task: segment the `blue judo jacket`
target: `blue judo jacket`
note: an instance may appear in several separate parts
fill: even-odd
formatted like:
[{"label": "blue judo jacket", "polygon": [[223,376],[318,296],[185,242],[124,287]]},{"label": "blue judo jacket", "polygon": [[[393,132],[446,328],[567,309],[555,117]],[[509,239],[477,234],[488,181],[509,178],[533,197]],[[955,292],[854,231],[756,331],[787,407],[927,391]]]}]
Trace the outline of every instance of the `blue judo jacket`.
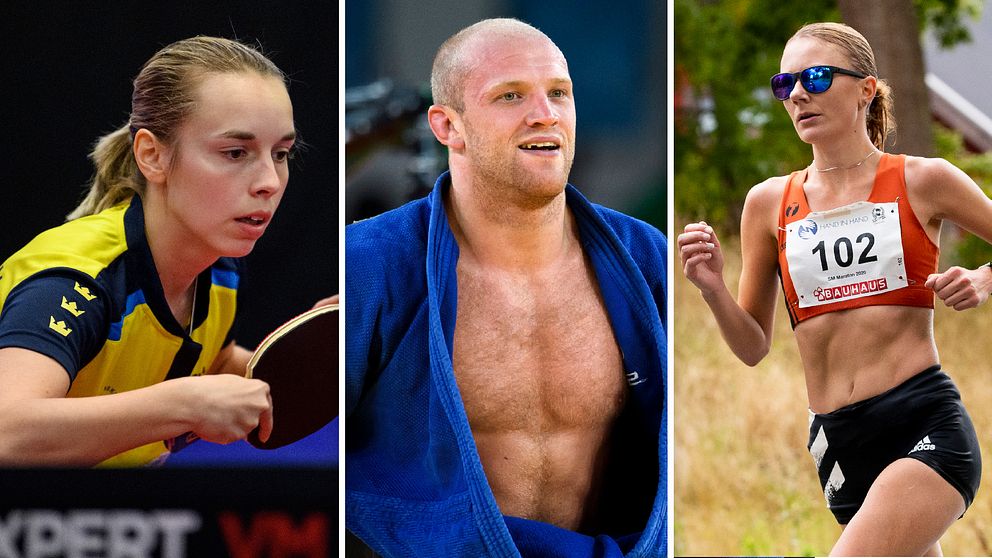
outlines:
[{"label": "blue judo jacket", "polygon": [[594,538],[540,522],[502,515],[487,482],[455,380],[451,359],[457,300],[455,268],[459,250],[448,223],[442,198],[451,181],[445,172],[429,196],[346,228],[346,527],[378,553],[387,557],[665,557],[667,544],[667,450],[666,239],[657,229],[630,217],[589,202],[570,184],[566,190],[567,203],[579,226],[581,242],[592,263],[621,353],[628,384],[628,400],[611,438],[611,463],[605,473],[601,514],[612,519],[605,532]]}]

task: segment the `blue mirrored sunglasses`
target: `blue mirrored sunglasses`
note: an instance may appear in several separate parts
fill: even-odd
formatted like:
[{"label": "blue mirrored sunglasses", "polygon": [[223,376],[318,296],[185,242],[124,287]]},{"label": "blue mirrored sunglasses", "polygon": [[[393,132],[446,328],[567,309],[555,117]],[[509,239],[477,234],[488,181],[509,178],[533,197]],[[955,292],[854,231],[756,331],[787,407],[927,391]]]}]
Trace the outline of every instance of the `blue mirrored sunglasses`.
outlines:
[{"label": "blue mirrored sunglasses", "polygon": [[800,72],[790,73],[781,73],[774,75],[771,79],[771,88],[776,99],[783,101],[788,99],[798,80],[809,93],[814,94],[822,93],[828,90],[832,83],[834,74],[849,75],[860,79],[868,77],[862,73],[838,67],[826,65],[808,67]]}]

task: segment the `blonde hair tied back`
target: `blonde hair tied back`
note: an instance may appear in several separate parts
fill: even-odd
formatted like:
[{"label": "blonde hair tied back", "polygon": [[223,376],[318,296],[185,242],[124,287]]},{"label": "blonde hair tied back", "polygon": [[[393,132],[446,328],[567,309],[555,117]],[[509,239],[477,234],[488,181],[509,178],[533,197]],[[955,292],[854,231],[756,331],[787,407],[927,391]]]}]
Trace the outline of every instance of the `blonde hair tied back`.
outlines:
[{"label": "blonde hair tied back", "polygon": [[845,24],[832,22],[823,22],[805,25],[796,32],[790,40],[802,37],[811,37],[836,46],[849,58],[852,69],[877,78],[876,96],[870,101],[866,116],[866,125],[869,138],[877,148],[883,149],[887,136],[895,131],[896,123],[893,114],[893,97],[891,88],[884,80],[879,78],[874,55],[870,45],[863,35],[853,28]]},{"label": "blonde hair tied back", "polygon": [[129,121],[116,130],[98,139],[89,156],[94,166],[94,173],[87,193],[81,203],[66,218],[70,220],[93,214],[127,200],[135,194],[144,195],[146,180],[139,171],[132,150],[133,134],[140,129],[147,129],[163,142],[170,143],[184,120],[195,108],[195,89],[204,75],[212,73],[241,73],[254,72],[264,76],[276,77],[285,83],[285,74],[259,50],[234,40],[214,37],[198,36],[175,42],[161,49],[146,62],[133,82],[132,106]]}]

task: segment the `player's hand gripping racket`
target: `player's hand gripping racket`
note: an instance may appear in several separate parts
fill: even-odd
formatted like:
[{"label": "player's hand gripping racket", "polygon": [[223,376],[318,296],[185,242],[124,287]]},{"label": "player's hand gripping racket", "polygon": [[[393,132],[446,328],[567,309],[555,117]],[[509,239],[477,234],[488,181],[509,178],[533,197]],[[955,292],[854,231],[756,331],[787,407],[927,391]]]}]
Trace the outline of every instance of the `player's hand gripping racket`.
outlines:
[{"label": "player's hand gripping racket", "polygon": [[269,384],[273,407],[273,431],[266,442],[259,440],[257,428],[250,433],[247,439],[255,448],[274,449],[296,441],[317,431],[338,415],[338,358],[339,304],[332,304],[312,309],[290,320],[275,330],[260,343],[249,362],[246,377],[261,379]]}]

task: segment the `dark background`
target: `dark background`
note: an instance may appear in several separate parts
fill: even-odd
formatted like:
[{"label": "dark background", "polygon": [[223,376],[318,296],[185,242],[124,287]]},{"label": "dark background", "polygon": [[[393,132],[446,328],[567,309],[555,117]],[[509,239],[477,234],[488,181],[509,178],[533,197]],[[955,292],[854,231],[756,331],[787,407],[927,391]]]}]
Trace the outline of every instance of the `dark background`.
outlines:
[{"label": "dark background", "polygon": [[[238,336],[239,343],[251,349],[277,325],[311,307],[317,299],[338,292],[338,8],[335,2],[187,1],[91,3],[42,2],[20,3],[5,7],[0,27],[2,97],[0,185],[4,194],[0,207],[0,262],[43,230],[59,225],[81,199],[93,168],[87,156],[96,138],[121,126],[129,115],[133,76],[158,49],[177,40],[196,35],[217,35],[257,45],[290,77],[289,89],[300,139],[309,146],[292,162],[289,186],[273,222],[248,259],[248,274],[244,282],[244,320]],[[245,450],[227,462],[270,464],[276,462],[333,464],[337,462],[337,423],[309,444],[271,452]],[[195,444],[175,457],[206,451]]]}]

